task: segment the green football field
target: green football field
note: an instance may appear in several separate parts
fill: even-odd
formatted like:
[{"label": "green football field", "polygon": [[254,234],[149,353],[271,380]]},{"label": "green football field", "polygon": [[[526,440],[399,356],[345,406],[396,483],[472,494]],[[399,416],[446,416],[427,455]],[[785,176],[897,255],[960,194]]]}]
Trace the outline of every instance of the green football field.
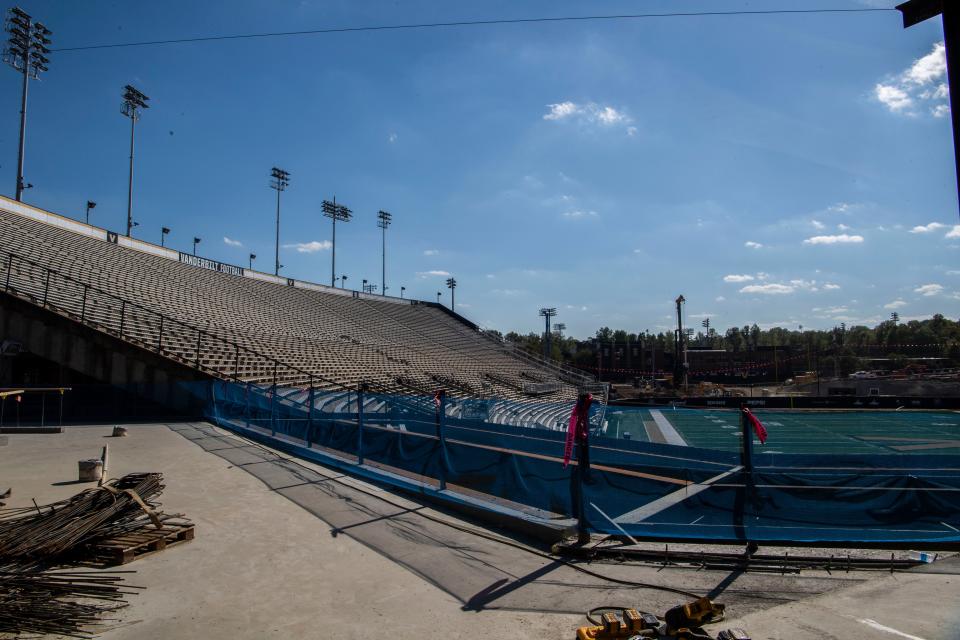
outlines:
[{"label": "green football field", "polygon": [[[859,453],[960,454],[960,412],[755,410],[756,414],[768,429],[768,440],[761,447],[758,440],[754,440],[757,453]],[[609,407],[606,416],[608,437],[647,441],[660,432],[664,420],[690,446],[724,450],[738,450],[740,446],[739,412],[735,410]]]}]

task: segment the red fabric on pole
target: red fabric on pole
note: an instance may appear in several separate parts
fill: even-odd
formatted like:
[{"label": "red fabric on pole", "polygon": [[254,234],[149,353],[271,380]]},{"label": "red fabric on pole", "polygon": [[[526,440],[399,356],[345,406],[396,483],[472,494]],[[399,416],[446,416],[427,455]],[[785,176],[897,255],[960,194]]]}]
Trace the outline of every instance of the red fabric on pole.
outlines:
[{"label": "red fabric on pole", "polygon": [[749,421],[761,444],[764,444],[767,438],[767,431],[765,427],[755,415],[748,408],[744,407],[743,411],[748,421]]},{"label": "red fabric on pole", "polygon": [[442,392],[441,390],[437,390],[434,395],[434,401],[435,407],[439,410],[441,406],[441,396]]},{"label": "red fabric on pole", "polygon": [[569,421],[564,453],[563,466],[567,467],[572,457],[575,440],[586,441],[589,431],[589,411],[593,397],[589,393],[585,398],[578,399],[571,413]]}]

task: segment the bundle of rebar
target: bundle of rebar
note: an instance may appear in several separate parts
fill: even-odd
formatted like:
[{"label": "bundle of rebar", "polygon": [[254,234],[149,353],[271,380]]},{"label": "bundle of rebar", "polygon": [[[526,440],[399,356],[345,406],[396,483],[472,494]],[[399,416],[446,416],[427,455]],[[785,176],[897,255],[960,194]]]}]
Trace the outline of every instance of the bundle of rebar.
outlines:
[{"label": "bundle of rebar", "polygon": [[0,633],[31,634],[54,634],[83,638],[93,637],[91,633],[84,631],[84,627],[101,622],[103,615],[125,606],[124,595],[135,592],[121,586],[122,576],[117,573],[89,572],[60,572],[15,566],[0,567]]},{"label": "bundle of rebar", "polygon": [[162,521],[170,517],[156,512],[159,505],[153,501],[164,489],[160,473],[139,473],[126,476],[83,491],[67,499],[44,505],[0,510],[0,632],[64,635],[83,638],[92,637],[84,628],[100,621],[102,615],[125,606],[124,596],[137,587],[123,587],[120,572],[75,572],[56,570],[58,566],[79,560],[78,555],[88,544],[147,526],[161,526]]},{"label": "bundle of rebar", "polygon": [[143,525],[143,519],[150,516],[157,505],[150,502],[163,491],[162,474],[156,473],[127,474],[100,487],[88,489],[68,499],[30,509],[24,508],[0,512],[0,563],[41,559],[50,561],[91,540],[109,537]]}]

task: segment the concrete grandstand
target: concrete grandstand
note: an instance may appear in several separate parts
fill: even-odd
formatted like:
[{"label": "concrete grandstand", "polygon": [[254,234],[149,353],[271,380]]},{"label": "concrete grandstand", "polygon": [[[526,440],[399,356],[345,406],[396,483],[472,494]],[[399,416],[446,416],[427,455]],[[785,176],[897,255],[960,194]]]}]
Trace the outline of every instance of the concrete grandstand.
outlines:
[{"label": "concrete grandstand", "polygon": [[[307,388],[331,392],[355,389],[363,383],[376,392],[428,394],[442,387],[451,398],[495,398],[490,410],[497,422],[554,427],[580,388],[593,382],[589,375],[520,352],[439,304],[345,290],[267,274],[185,254],[88,225],[0,197],[0,284],[5,305],[24,301],[118,340],[133,348],[158,354],[173,365],[221,379],[281,387],[290,395]],[[524,400],[555,403],[555,410],[528,408]]]}]

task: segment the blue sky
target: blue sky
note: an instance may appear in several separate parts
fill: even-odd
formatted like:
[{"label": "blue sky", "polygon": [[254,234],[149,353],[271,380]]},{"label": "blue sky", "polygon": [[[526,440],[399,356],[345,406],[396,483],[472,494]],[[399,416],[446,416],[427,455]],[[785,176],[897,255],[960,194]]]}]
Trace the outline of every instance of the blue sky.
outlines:
[{"label": "blue sky", "polygon": [[[815,327],[878,322],[895,310],[903,317],[960,316],[960,230],[947,102],[942,96],[942,28],[934,19],[904,32],[898,13],[679,18],[374,32],[55,53],[42,81],[31,83],[26,165],[27,203],[81,218],[86,199],[98,201],[91,222],[115,230],[124,230],[129,123],[119,112],[121,89],[129,82],[152,98],[138,127],[135,190],[136,236],[158,242],[161,225],[173,229],[168,243],[187,252],[195,234],[205,257],[243,265],[252,250],[261,270],[272,272],[275,193],[266,186],[274,164],[291,172],[291,186],[283,195],[281,263],[287,276],[327,283],[330,276],[330,221],[320,216],[320,202],[335,195],[355,212],[353,221],[337,228],[337,270],[357,289],[363,277],[380,284],[379,208],[394,214],[387,245],[389,293],[434,300],[450,273],[458,279],[457,309],[480,324],[505,331],[539,330],[538,308],[553,305],[572,336],[586,337],[602,325],[636,331],[668,328],[675,296],[684,294],[693,323],[710,316],[714,328],[748,324]],[[710,10],[810,8],[803,0],[648,0],[576,2],[288,2],[236,0],[198,3],[21,2],[21,6],[54,30],[54,47],[198,36],[345,26],[544,16]],[[19,103],[19,78],[7,68],[0,88],[0,191],[13,195]],[[817,6],[853,8],[894,6],[881,0],[825,0]]]}]

